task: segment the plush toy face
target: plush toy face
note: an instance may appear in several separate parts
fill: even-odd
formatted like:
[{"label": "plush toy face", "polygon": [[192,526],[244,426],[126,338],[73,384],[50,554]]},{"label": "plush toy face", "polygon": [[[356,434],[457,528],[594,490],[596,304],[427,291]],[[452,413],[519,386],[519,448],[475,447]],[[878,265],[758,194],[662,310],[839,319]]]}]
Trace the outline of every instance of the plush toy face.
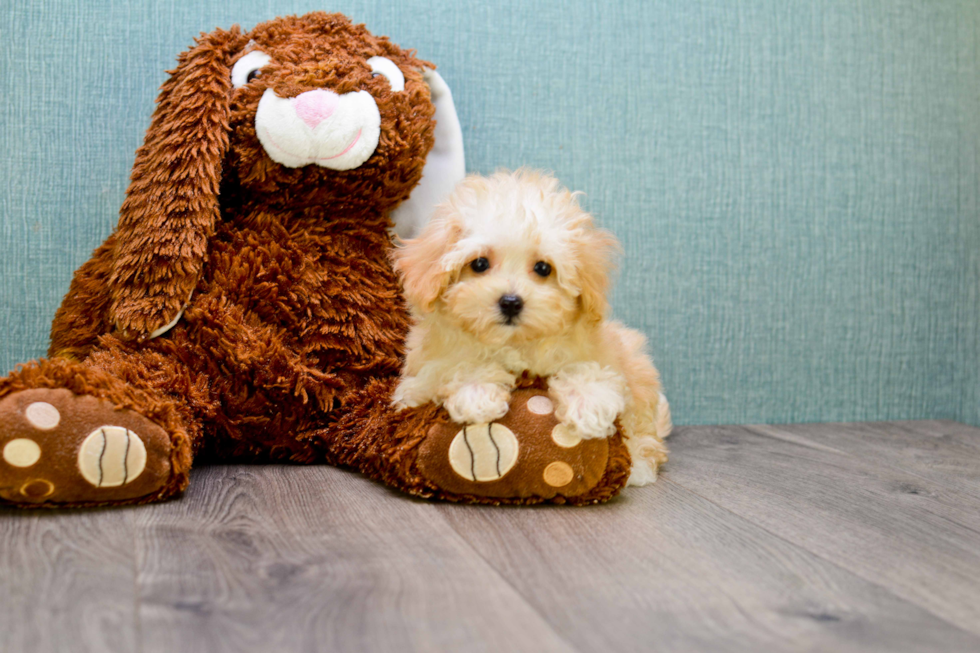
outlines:
[{"label": "plush toy face", "polygon": [[249,192],[267,194],[288,193],[293,205],[310,203],[364,206],[383,212],[405,197],[421,177],[426,155],[433,145],[434,111],[422,68],[432,66],[339,15],[313,14],[305,16],[284,18],[259,25],[247,35],[248,43],[233,59],[230,75],[232,85],[230,163],[240,185]]}]

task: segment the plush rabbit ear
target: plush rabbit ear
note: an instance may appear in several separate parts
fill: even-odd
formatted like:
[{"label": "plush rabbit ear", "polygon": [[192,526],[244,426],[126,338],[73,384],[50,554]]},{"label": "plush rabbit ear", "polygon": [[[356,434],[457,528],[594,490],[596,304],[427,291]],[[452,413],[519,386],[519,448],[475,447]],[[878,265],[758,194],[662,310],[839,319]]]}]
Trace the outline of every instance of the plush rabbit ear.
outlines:
[{"label": "plush rabbit ear", "polygon": [[110,317],[124,336],[142,340],[162,333],[178,319],[198,281],[206,254],[208,240],[220,215],[218,198],[223,159],[228,147],[229,100],[231,91],[230,60],[248,41],[236,26],[229,31],[219,30],[198,38],[196,45],[179,57],[177,67],[163,85],[143,145],[139,147],[115,237],[112,271],[108,282],[111,300]]},{"label": "plush rabbit ear", "polygon": [[409,197],[392,212],[393,232],[401,239],[415,238],[430,220],[434,207],[445,199],[453,188],[465,175],[465,160],[461,128],[450,89],[441,76],[434,70],[426,70],[424,77],[430,88],[431,99],[435,106],[435,143],[426,160],[422,178]]}]

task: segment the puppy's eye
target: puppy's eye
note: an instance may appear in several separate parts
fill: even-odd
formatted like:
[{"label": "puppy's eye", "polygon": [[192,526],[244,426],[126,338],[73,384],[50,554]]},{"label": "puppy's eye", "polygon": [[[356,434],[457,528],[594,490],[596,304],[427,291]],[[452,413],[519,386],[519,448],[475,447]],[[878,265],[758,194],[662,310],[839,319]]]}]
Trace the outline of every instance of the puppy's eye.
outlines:
[{"label": "puppy's eye", "polygon": [[485,257],[479,257],[471,262],[470,266],[473,271],[477,273],[482,273],[489,269],[490,265],[489,260]]},{"label": "puppy's eye", "polygon": [[552,266],[548,263],[544,261],[538,261],[534,266],[533,271],[537,274],[542,277],[547,277],[551,274],[552,270]]},{"label": "puppy's eye", "polygon": [[255,78],[261,74],[260,69],[268,63],[271,59],[268,54],[258,51],[252,51],[240,58],[235,64],[232,69],[231,76],[232,83],[234,88],[239,88],[244,86]]},{"label": "puppy's eye", "polygon": [[368,65],[370,66],[374,76],[382,75],[387,78],[391,86],[392,91],[403,91],[405,86],[404,77],[402,72],[395,63],[385,57],[375,56],[367,60]]}]

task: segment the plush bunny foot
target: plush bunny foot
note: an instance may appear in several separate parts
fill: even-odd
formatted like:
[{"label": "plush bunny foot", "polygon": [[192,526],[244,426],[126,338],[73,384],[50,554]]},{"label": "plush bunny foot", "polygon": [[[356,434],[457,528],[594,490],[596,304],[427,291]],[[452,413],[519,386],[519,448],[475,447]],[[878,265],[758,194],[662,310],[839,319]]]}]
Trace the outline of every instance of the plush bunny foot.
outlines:
[{"label": "plush bunny foot", "polygon": [[172,480],[171,439],[164,428],[132,410],[118,410],[107,400],[76,394],[67,389],[33,388],[10,394],[0,400],[0,500],[25,507],[39,506],[56,507],[67,505],[99,505],[111,503],[136,503],[155,498],[166,492]]},{"label": "plush bunny foot", "polygon": [[392,383],[381,381],[369,387],[359,399],[358,406],[325,435],[337,463],[350,466],[414,495],[462,502],[501,504],[565,503],[576,504],[598,503],[614,497],[626,483],[630,473],[630,457],[619,431],[608,438],[585,439],[575,435],[558,421],[544,381],[524,379],[512,393],[509,411],[500,419],[486,423],[463,425],[452,422],[447,411],[432,404],[398,411],[389,406]]}]

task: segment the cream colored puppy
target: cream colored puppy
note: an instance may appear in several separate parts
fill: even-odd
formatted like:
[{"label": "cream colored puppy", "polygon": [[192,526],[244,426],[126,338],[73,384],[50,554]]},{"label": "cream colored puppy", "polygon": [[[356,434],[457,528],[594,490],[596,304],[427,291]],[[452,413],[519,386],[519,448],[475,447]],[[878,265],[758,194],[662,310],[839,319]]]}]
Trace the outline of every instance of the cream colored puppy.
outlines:
[{"label": "cream colored puppy", "polygon": [[431,401],[443,405],[453,420],[461,424],[488,423],[505,416],[516,379],[523,371],[549,378],[549,392],[555,404],[555,412],[569,438],[602,438],[615,434],[618,416],[632,457],[631,485],[652,483],[668,454],[663,441],[672,429],[668,404],[661,393],[659,374],[644,351],[645,339],[640,333],[606,319],[608,278],[619,246],[613,235],[594,226],[592,217],[579,206],[575,196],[552,177],[526,170],[483,177],[471,176],[458,185],[417,239],[407,241],[393,256],[416,321],[408,337],[406,363],[393,400],[397,407],[415,407]]}]

